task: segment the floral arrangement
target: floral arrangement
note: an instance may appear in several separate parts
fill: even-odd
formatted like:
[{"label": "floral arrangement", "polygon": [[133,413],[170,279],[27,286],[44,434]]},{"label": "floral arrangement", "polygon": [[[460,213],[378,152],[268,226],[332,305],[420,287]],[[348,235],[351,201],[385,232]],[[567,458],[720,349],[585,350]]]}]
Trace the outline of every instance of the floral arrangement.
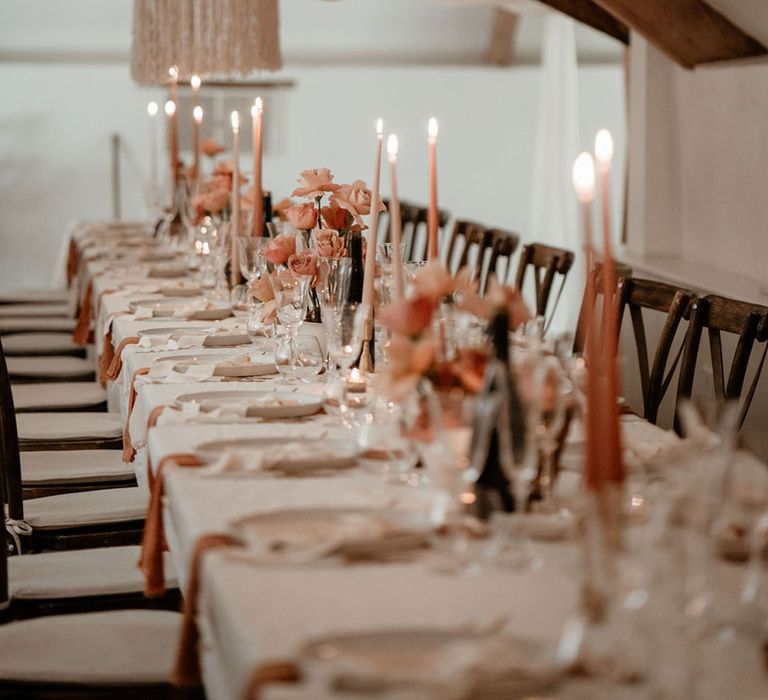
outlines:
[{"label": "floral arrangement", "polygon": [[532,318],[520,293],[512,287],[500,285],[491,279],[486,296],[480,297],[477,292],[477,283],[463,270],[453,277],[438,261],[431,261],[414,276],[408,297],[384,307],[381,312],[381,321],[392,334],[388,355],[388,364],[379,374],[377,382],[380,390],[395,401],[401,399],[416,388],[423,377],[429,379],[438,390],[458,389],[471,393],[477,393],[482,389],[487,353],[485,348],[458,347],[447,353],[446,341],[434,327],[434,321],[443,301],[448,300],[452,308],[467,312],[488,321],[499,308],[507,308],[512,328],[517,328]]},{"label": "floral arrangement", "polygon": [[[234,164],[231,160],[226,161],[218,161],[209,179],[200,183],[192,202],[196,215],[196,222],[201,221],[204,216],[218,216],[225,219],[229,216],[230,195],[232,191]],[[246,177],[240,174],[239,185],[249,182]]]}]

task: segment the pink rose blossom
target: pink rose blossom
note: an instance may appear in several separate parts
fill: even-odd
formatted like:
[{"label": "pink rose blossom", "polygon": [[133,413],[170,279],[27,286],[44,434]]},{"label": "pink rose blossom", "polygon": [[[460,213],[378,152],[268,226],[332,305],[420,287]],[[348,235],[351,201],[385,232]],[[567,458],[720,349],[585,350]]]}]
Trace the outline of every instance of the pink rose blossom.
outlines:
[{"label": "pink rose blossom", "polygon": [[285,210],[286,217],[295,229],[306,230],[311,230],[315,226],[317,219],[317,212],[314,204],[311,203],[295,204]]},{"label": "pink rose blossom", "polygon": [[270,262],[278,265],[287,263],[288,259],[296,252],[296,241],[293,235],[280,234],[276,237],[271,239],[263,251],[263,257]]},{"label": "pink rose blossom", "polygon": [[317,168],[302,171],[298,180],[299,185],[292,193],[293,196],[312,198],[322,197],[326,193],[336,191],[340,186],[333,183],[333,175],[329,168]]},{"label": "pink rose blossom", "polygon": [[273,207],[273,215],[277,217],[281,221],[287,221],[287,210],[291,208],[294,204],[293,200],[287,197],[277,202]]},{"label": "pink rose blossom", "polygon": [[330,229],[321,229],[314,234],[317,251],[320,256],[325,257],[339,257],[343,256],[344,250],[342,242],[337,231]]},{"label": "pink rose blossom", "polygon": [[224,146],[216,142],[216,140],[212,138],[208,138],[203,141],[201,146],[204,154],[209,157],[213,157],[225,151],[226,149]]},{"label": "pink rose blossom", "polygon": [[220,187],[211,187],[203,189],[194,199],[193,204],[196,210],[216,214],[227,206],[229,199],[229,189]]},{"label": "pink rose blossom", "polygon": [[392,303],[381,310],[381,322],[393,333],[413,337],[418,335],[428,328],[431,324],[434,311],[434,304],[428,299],[419,297]]},{"label": "pink rose blossom", "polygon": [[268,275],[264,274],[257,280],[251,283],[248,288],[248,293],[259,301],[266,302],[274,299],[274,292]]},{"label": "pink rose blossom", "polygon": [[399,335],[394,335],[391,340],[387,354],[388,360],[387,366],[380,372],[377,371],[375,381],[377,389],[392,400],[399,400],[407,396],[418,384],[422,377],[433,363],[436,355],[436,347],[434,339],[430,338],[415,340]]},{"label": "pink rose blossom", "polygon": [[452,276],[440,262],[436,261],[430,261],[416,274],[413,280],[413,285],[416,295],[430,299],[435,305],[445,296],[452,293],[456,288],[456,282]]},{"label": "pink rose blossom", "polygon": [[343,185],[331,195],[331,203],[349,212],[354,220],[356,230],[362,230],[366,228],[361,216],[369,214],[371,210],[371,192],[364,181],[357,180],[352,183],[347,185]]},{"label": "pink rose blossom", "polygon": [[338,231],[347,229],[349,225],[350,216],[348,212],[332,202],[327,206],[321,209],[324,226],[329,229],[334,229]]},{"label": "pink rose blossom", "polygon": [[317,257],[316,252],[306,249],[290,256],[287,262],[289,268],[295,275],[307,276],[312,277],[313,283],[317,274]]}]

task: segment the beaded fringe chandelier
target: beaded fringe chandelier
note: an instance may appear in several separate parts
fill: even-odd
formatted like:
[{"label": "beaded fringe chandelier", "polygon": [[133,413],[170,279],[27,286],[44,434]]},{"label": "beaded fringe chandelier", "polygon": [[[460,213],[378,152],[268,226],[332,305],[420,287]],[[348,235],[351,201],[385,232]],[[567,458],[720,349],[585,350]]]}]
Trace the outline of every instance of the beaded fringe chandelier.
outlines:
[{"label": "beaded fringe chandelier", "polygon": [[134,0],[133,37],[131,64],[132,77],[137,83],[145,85],[167,83],[169,66],[178,65],[180,80],[188,80],[191,75],[226,77],[245,76],[259,69],[276,70],[282,66],[279,42],[278,0]]}]

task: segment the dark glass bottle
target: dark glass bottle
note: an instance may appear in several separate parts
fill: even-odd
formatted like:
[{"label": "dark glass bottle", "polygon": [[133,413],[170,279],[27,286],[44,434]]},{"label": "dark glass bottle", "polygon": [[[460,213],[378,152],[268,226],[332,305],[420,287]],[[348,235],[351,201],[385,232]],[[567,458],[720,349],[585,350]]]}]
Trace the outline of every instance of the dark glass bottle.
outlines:
[{"label": "dark glass bottle", "polygon": [[273,216],[271,191],[263,191],[263,213],[264,217],[263,234],[266,238],[270,236],[270,232],[268,228],[268,224],[271,224]]},{"label": "dark glass bottle", "polygon": [[364,269],[362,253],[362,235],[358,232],[351,232],[348,236],[348,247],[351,264],[349,290],[347,299],[351,303],[362,303],[364,279]]},{"label": "dark glass bottle", "polygon": [[[512,463],[522,461],[525,453],[525,417],[511,367],[509,341],[509,318],[506,310],[501,310],[493,319],[489,329],[493,346],[493,355],[488,364],[484,389],[477,398],[472,453],[473,464],[480,474],[476,482],[476,504],[478,515],[481,519],[488,518],[496,502],[507,512],[515,511],[515,500],[510,480]],[[490,494],[498,494],[497,499]]]}]

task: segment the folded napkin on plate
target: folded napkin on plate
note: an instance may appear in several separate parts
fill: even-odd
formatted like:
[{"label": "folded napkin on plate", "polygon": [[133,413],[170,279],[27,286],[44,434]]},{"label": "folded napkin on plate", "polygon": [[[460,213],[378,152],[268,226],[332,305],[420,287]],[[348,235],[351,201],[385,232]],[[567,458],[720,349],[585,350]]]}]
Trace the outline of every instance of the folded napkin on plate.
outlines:
[{"label": "folded napkin on plate", "polygon": [[339,455],[333,450],[324,448],[320,443],[312,441],[289,444],[274,444],[258,452],[253,449],[237,448],[225,451],[217,460],[206,467],[206,472],[212,474],[266,472],[286,467],[290,467],[291,463],[301,463],[303,467],[309,464],[314,465],[319,469],[324,467],[326,463],[337,460]]},{"label": "folded napkin on plate", "polygon": [[212,308],[209,302],[204,299],[191,302],[187,304],[184,304],[176,308],[173,313],[173,318],[186,318],[197,312],[204,311],[210,308]]},{"label": "folded napkin on plate", "polygon": [[152,336],[146,335],[140,338],[138,345],[142,350],[151,351],[159,351],[185,349],[195,347],[202,347],[206,336],[202,334],[181,335],[176,337],[170,334],[166,335],[156,335]]},{"label": "folded napkin on plate", "polygon": [[150,380],[165,383],[187,383],[212,379],[220,382],[221,378],[213,376],[216,368],[216,363],[203,363],[189,364],[184,372],[174,371],[174,368],[179,364],[179,360],[175,360],[165,361],[161,360],[154,363],[149,372],[148,376]]}]

